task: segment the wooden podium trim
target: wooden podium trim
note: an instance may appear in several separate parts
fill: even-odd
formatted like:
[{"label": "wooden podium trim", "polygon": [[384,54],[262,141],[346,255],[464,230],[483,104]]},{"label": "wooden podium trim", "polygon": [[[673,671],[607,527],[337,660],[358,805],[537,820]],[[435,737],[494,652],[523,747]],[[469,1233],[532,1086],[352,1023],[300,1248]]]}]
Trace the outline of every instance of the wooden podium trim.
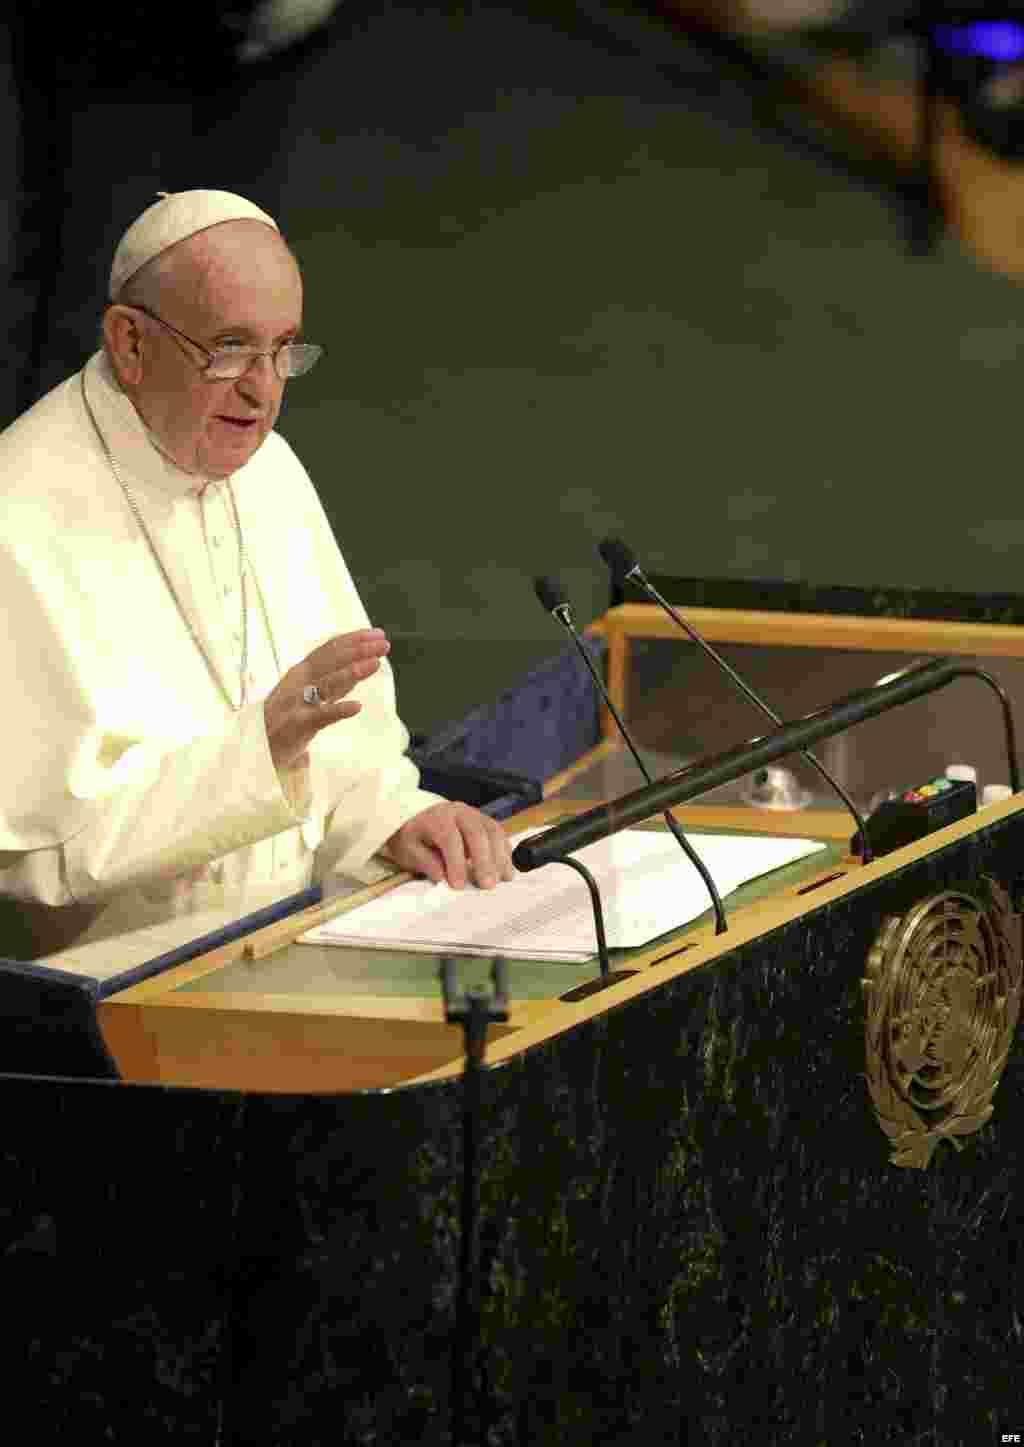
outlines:
[{"label": "wooden podium trim", "polygon": [[[1020,625],[770,611],[685,607],[681,612],[709,641],[867,651],[1024,657],[1024,628]],[[610,651],[614,643],[633,638],[668,638],[686,641],[676,624],[653,603],[627,603],[608,610],[603,620]]]},{"label": "wooden podium trim", "polygon": [[[830,883],[826,883],[809,895],[799,895],[796,886],[776,896],[727,910],[729,929],[724,936],[715,936],[713,922],[689,934],[666,954],[664,943],[629,959],[629,968],[639,972],[577,1003],[560,1001],[543,1019],[522,1028],[509,1040],[488,1041],[486,1059],[488,1066],[499,1066],[554,1034],[627,1002],[678,975],[700,967],[786,923],[820,909],[870,883],[977,832],[981,828],[1022,810],[1024,797],[1016,796],[992,805],[866,865],[857,864]],[[462,1072],[462,1059],[405,1082],[410,1085],[447,1078]]]},{"label": "wooden podium trim", "polygon": [[[462,1073],[462,1045],[455,1029],[442,1022],[439,1002],[401,997],[286,995],[192,991],[176,994],[182,984],[197,981],[227,963],[244,958],[248,941],[242,938],[107,999],[98,1006],[99,1023],[125,1078],[216,1088],[319,1092],[418,1084]],[[822,868],[815,877],[781,887],[776,894],[727,907],[729,931],[717,937],[711,921],[673,942],[661,941],[629,957],[628,968],[637,972],[576,1002],[555,998],[514,1002],[509,1022],[488,1032],[487,1063],[498,1067],[532,1046],[629,1001],[672,978],[709,963],[791,921],[812,914],[862,887],[1024,808],[1024,795],[992,805],[867,866],[849,858]],[[803,811],[787,816],[744,808],[684,806],[673,811],[685,825],[748,827],[753,822],[767,832],[844,838],[851,826],[838,811]],[[318,918],[341,914],[409,877],[398,872],[385,881],[278,921],[277,948],[288,945]],[[553,799],[534,806],[506,823],[506,829],[541,825],[588,807],[584,801]]]},{"label": "wooden podium trim", "polygon": [[[686,607],[679,611],[708,641],[852,651],[1024,658],[1024,627],[1018,625],[751,610]],[[591,628],[602,632],[607,641],[607,686],[612,702],[621,714],[628,715],[629,656],[632,639],[667,639],[683,643],[690,642],[658,605],[651,603],[626,603],[609,609]],[[602,709],[602,732],[606,741],[618,736],[608,709]]]}]

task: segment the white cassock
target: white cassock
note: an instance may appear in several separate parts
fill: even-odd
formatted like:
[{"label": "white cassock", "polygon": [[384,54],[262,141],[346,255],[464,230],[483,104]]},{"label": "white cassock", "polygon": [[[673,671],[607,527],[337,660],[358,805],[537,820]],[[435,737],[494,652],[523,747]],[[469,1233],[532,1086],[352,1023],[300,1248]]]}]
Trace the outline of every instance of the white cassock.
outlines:
[{"label": "white cassock", "polygon": [[[201,910],[232,906],[245,913],[336,873],[366,882],[387,872],[374,853],[407,819],[440,800],[418,787],[418,770],[404,755],[410,738],[396,711],[393,677],[387,661],[352,694],[363,703],[359,714],[320,731],[310,746],[310,767],[279,774],[270,758],[262,702],[279,680],[274,649],[284,673],[331,636],[371,626],[311,482],[285,439],[273,432],[231,480],[244,538],[249,622],[248,701],[239,712],[243,624],[238,547],[226,482],[203,483],[163,457],[101,352],[0,434],[0,592],[7,618],[0,635],[4,760],[0,791],[0,895],[22,902],[33,921],[37,955]],[[82,397],[83,380],[90,405],[209,663],[192,637],[104,454]]]}]

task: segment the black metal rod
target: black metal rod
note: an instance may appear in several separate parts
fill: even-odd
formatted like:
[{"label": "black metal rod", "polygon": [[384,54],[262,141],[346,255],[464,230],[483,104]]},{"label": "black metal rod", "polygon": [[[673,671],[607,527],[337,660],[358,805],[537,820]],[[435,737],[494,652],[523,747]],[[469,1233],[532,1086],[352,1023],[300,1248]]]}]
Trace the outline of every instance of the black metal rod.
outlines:
[{"label": "black metal rod", "polygon": [[512,854],[515,865],[523,873],[546,864],[728,782],[840,732],[857,723],[934,691],[961,676],[977,675],[997,689],[1002,699],[1011,784],[1015,793],[1020,789],[1010,706],[995,681],[983,671],[950,658],[938,658],[909,669],[890,682],[852,693],[830,706],[780,728],[752,743],[747,743],[669,775],[665,779],[593,809],[519,844]]},{"label": "black metal rod", "polygon": [[663,816],[665,823],[699,873],[710,894],[716,919],[716,936],[727,932],[727,925],[724,907],[721,897],[709,870],[685,836],[682,829],[669,810],[665,810]]},{"label": "black metal rod", "polygon": [[[697,646],[713,659],[742,694],[777,725],[782,725],[784,721],[742,678],[713,647],[662,595],[637,568],[641,583]],[[870,863],[872,858],[868,835],[863,818],[851,797],[818,759],[807,750],[801,750],[802,757],[838,795],[851,814],[863,842],[862,863]]]},{"label": "black metal rod", "polygon": [[453,1447],[463,1447],[468,1419],[468,1396],[476,1397],[480,1326],[479,1269],[477,1249],[478,1145],[480,1133],[481,1088],[488,1023],[508,1021],[508,1003],[504,958],[496,958],[492,964],[493,998],[483,986],[470,989],[465,996],[457,998],[453,995],[454,969],[452,959],[444,957],[439,967],[446,1021],[463,1024],[465,1044],[463,1084],[463,1157],[459,1273],[451,1362],[451,1422]]},{"label": "black metal rod", "polygon": [[[710,895],[716,919],[716,935],[728,931],[724,908],[718,889],[708,869],[686,837],[669,810],[665,810],[663,815],[666,825],[687,857],[699,873]],[[588,668],[598,693],[611,713],[640,771],[649,783],[653,782],[650,774],[642,760],[622,719],[607,693],[586,648],[578,637],[570,619],[566,616],[563,620]]]},{"label": "black metal rod", "polygon": [[970,673],[988,683],[996,693],[1000,701],[1003,714],[1011,789],[1013,793],[1020,792],[1020,783],[1015,731],[1011,705],[1007,695],[997,680],[984,670],[978,668],[964,669],[964,673]]},{"label": "black metal rod", "polygon": [[579,861],[570,857],[558,857],[549,862],[560,862],[574,868],[585,879],[591,896],[600,965],[601,978],[607,978],[609,971],[609,964],[603,918],[602,904],[597,884],[589,870]]},{"label": "black metal rod", "polygon": [[458,1290],[455,1312],[456,1325],[452,1358],[452,1434],[454,1447],[460,1447],[465,1438],[468,1398],[474,1391],[479,1318],[476,1263],[477,1137],[480,1106],[480,1067],[471,1050],[467,1050],[463,1080],[464,1098],[463,1121],[463,1163],[460,1220],[460,1244]]}]

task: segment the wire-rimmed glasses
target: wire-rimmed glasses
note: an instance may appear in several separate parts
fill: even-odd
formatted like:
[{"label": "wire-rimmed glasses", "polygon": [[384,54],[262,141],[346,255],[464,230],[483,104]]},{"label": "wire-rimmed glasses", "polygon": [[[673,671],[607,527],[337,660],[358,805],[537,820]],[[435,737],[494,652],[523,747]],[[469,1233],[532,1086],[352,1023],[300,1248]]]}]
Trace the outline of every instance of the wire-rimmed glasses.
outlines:
[{"label": "wire-rimmed glasses", "polygon": [[270,356],[277,374],[283,381],[309,372],[323,353],[323,349],[320,345],[287,341],[271,351],[235,346],[210,349],[173,326],[148,308],[138,304],[130,304],[205,354],[209,361],[199,369],[207,380],[237,380],[244,375],[259,357]]}]

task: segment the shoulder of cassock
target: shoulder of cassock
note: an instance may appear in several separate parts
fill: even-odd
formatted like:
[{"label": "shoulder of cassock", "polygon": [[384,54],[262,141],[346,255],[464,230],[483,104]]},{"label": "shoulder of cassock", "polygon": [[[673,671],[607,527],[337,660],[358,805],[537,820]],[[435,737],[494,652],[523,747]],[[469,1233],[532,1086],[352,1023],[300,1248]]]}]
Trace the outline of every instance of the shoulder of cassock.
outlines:
[{"label": "shoulder of cassock", "polygon": [[[168,749],[223,724],[231,708],[215,686],[144,543],[84,406],[81,372],[61,383],[0,434],[0,481],[4,522],[0,545],[0,591],[8,624],[0,650],[10,703],[5,709],[5,757],[21,761],[0,786],[0,850],[53,847],[86,826],[98,756],[115,754],[117,767],[103,769],[109,787],[116,787],[119,767],[142,747]],[[274,432],[232,480],[250,563],[265,597],[283,673],[334,634],[368,626],[366,614],[311,481],[286,440]],[[191,480],[156,452],[130,402],[111,380],[107,361],[100,352],[83,369],[91,403],[156,541],[171,548],[183,515],[197,513]],[[409,738],[395,712],[391,671],[382,670],[369,690],[383,750],[400,758]]]}]

